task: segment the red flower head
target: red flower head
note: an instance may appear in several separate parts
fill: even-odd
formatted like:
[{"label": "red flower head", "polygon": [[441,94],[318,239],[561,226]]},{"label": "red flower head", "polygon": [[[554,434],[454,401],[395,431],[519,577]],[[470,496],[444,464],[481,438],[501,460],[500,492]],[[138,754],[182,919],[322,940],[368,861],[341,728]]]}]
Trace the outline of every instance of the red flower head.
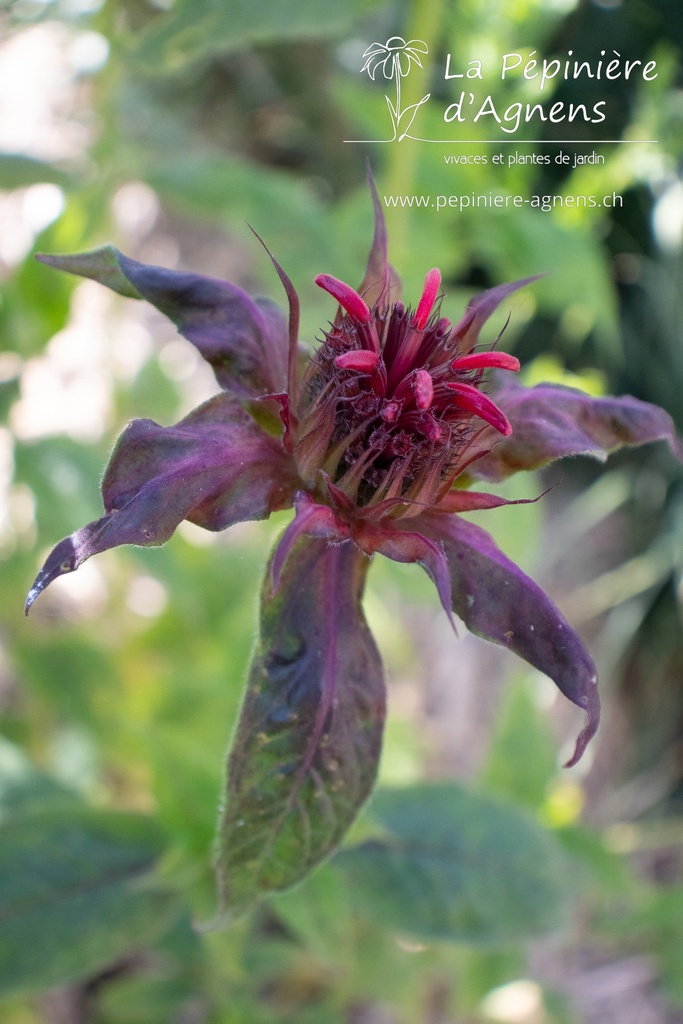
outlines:
[{"label": "red flower head", "polygon": [[328,422],[334,424],[324,468],[348,498],[366,511],[377,505],[388,511],[388,501],[402,506],[395,514],[409,515],[434,502],[440,490],[448,490],[465,465],[474,440],[487,422],[503,435],[511,434],[511,426],[502,412],[481,389],[483,371],[491,367],[519,371],[519,360],[502,352],[472,352],[477,333],[476,312],[472,307],[457,328],[433,311],[441,281],[439,270],[429,271],[420,302],[414,312],[399,303],[369,308],[359,294],[330,275],[320,275],[315,282],[336,298],[345,312],[331,329],[309,368],[305,382],[311,399],[305,411],[306,421],[315,422],[323,406],[329,406]]},{"label": "red flower head", "polygon": [[[272,302],[252,298],[231,283],[140,264],[109,247],[78,256],[41,257],[45,263],[100,281],[124,295],[147,299],[168,316],[213,367],[222,391],[173,427],[147,420],[134,420],[118,440],[102,482],[104,514],[55,546],[26,600],[28,609],[53,578],[76,569],[89,556],[121,544],[165,543],[183,518],[214,531],[294,505],[296,513],[272,556],[263,587],[260,638],[229,762],[226,803],[220,827],[217,864],[222,903],[236,914],[270,891],[288,887],[337,846],[374,784],[385,712],[382,666],[359,603],[371,554],[378,552],[399,562],[418,562],[432,578],[449,617],[454,612],[478,635],[507,647],[553,679],[563,694],[589,715],[569,764],[576,763],[599,724],[596,668],[582,642],[546,594],[499,550],[488,534],[456,513],[504,505],[505,498],[463,488],[464,477],[499,480],[520,469],[534,469],[562,456],[587,454],[602,458],[619,446],[664,439],[683,456],[670,419],[662,410],[632,398],[592,398],[578,391],[548,384],[527,390],[509,376],[520,368],[516,358],[478,341],[482,326],[504,297],[534,278],[491,289],[473,300],[456,326],[440,314],[441,273],[430,269],[415,310],[398,301],[399,282],[388,262],[384,222],[374,185],[375,233],[364,279],[358,291],[325,273],[315,280],[340,306],[318,349],[301,362],[298,344],[299,300],[290,279],[275,262],[289,301],[288,322]],[[495,392],[487,378],[488,370],[503,371]]]}]

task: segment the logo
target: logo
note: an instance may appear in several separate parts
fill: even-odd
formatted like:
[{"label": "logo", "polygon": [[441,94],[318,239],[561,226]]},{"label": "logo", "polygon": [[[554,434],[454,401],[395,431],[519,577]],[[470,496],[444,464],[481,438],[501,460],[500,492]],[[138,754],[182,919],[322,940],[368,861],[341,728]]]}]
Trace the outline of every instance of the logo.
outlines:
[{"label": "logo", "polygon": [[[392,132],[388,139],[347,139],[346,142],[367,143],[403,142],[406,138],[417,142],[448,144],[458,142],[466,144],[516,143],[553,145],[558,142],[585,145],[598,143],[619,144],[619,138],[590,138],[586,125],[597,125],[607,121],[608,97],[597,99],[593,90],[592,103],[569,99],[565,88],[562,98],[552,97],[557,85],[588,78],[598,82],[640,78],[647,84],[658,77],[657,62],[623,57],[619,52],[603,49],[589,59],[582,59],[570,49],[564,54],[546,58],[533,50],[488,56],[486,63],[481,59],[470,59],[456,71],[458,63],[451,53],[447,53],[443,77],[457,91],[445,96],[447,105],[441,112],[442,124],[456,126],[469,125],[468,138],[457,138],[457,131],[446,138],[426,137],[413,128],[417,114],[431,98],[430,92],[417,101],[402,105],[402,82],[416,66],[421,69],[429,48],[426,41],[392,36],[385,43],[373,42],[364,50],[361,74],[366,72],[374,83],[380,75],[387,84],[394,81],[394,96],[385,94]],[[550,139],[542,137],[544,121],[556,125],[565,122],[574,138]],[[655,142],[648,139],[628,139],[637,143]]]},{"label": "logo", "polygon": [[364,52],[365,61],[360,73],[367,71],[371,79],[375,82],[377,73],[381,70],[384,78],[388,81],[395,81],[395,101],[385,94],[393,131],[391,139],[374,141],[401,141],[407,137],[418,110],[431,97],[429,92],[420,101],[401,108],[401,81],[410,73],[412,63],[424,68],[419,56],[428,54],[428,46],[423,40],[415,39],[406,42],[402,37],[392,36],[383,44],[374,41]]}]

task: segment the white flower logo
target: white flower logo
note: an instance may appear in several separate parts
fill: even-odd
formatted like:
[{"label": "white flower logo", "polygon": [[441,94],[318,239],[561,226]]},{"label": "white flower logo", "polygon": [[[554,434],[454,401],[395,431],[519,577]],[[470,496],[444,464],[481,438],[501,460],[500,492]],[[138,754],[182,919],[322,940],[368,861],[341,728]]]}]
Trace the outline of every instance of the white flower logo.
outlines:
[{"label": "white flower logo", "polygon": [[[394,133],[392,140],[402,141],[407,135],[419,107],[429,99],[430,94],[425,95],[418,103],[408,105],[405,109],[401,109],[401,79],[407,76],[413,63],[423,68],[420,56],[428,54],[428,45],[420,39],[413,39],[407,42],[401,36],[392,36],[383,44],[375,41],[366,49],[363,55],[365,62],[360,73],[367,71],[373,82],[381,67],[383,76],[387,80],[396,80],[396,100],[393,104],[389,96],[385,96],[389,109]],[[399,137],[399,127],[403,128]]]},{"label": "white flower logo", "polygon": [[366,49],[363,55],[367,60],[360,72],[366,71],[374,81],[377,71],[381,66],[385,78],[390,80],[399,77],[405,77],[409,72],[411,62],[415,62],[419,67],[423,67],[418,54],[428,54],[428,46],[421,40],[417,39],[406,42],[402,37],[394,36],[387,40],[386,44],[373,43]]}]

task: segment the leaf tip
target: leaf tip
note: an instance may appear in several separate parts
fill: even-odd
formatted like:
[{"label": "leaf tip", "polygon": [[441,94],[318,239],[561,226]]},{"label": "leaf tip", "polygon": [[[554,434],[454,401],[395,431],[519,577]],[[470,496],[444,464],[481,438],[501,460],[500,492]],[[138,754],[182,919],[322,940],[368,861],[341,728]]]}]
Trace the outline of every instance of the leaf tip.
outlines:
[{"label": "leaf tip", "polygon": [[586,687],[586,692],[574,702],[588,714],[588,721],[577,738],[574,751],[571,757],[562,767],[566,768],[573,767],[581,758],[588,744],[597,732],[600,720],[600,701],[597,684],[598,683],[597,674],[593,674],[590,678]]},{"label": "leaf tip", "polygon": [[74,571],[80,564],[77,551],[72,538],[68,537],[59,543],[53,550],[40,570],[26,598],[24,612],[27,617],[32,606],[40,595],[57,577]]},{"label": "leaf tip", "polygon": [[24,608],[24,615],[28,617],[31,607],[41,592],[42,588],[38,585],[38,581],[36,581],[26,597]]},{"label": "leaf tip", "polygon": [[54,577],[46,573],[45,569],[41,569],[27,595],[24,608],[24,616],[28,616],[32,607],[36,600]]}]

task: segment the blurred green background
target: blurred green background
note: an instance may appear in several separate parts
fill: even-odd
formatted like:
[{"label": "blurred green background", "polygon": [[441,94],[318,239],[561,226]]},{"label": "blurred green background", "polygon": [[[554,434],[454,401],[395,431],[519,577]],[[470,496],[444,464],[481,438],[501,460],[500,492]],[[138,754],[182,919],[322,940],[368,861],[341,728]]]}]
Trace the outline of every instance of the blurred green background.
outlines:
[{"label": "blurred green background", "polygon": [[[303,884],[226,933],[203,930],[214,912],[210,852],[224,762],[254,637],[257,595],[267,551],[288,517],[211,536],[185,523],[165,549],[109,552],[53,586],[24,621],[23,598],[49,546],[100,513],[98,481],[114,438],[133,415],[171,423],[216,390],[209,368],[156,312],[34,263],[34,251],[74,252],[112,241],[133,258],[225,277],[283,302],[278,280],[247,224],[262,236],[300,290],[303,337],[313,343],[329,315],[329,300],[312,283],[317,272],[360,281],[373,226],[364,168],[369,157],[382,194],[621,194],[624,205],[612,210],[388,210],[391,255],[414,302],[426,270],[440,265],[451,317],[480,288],[547,270],[547,277],[513,298],[505,345],[522,359],[527,382],[551,378],[599,392],[630,393],[665,407],[683,431],[683,304],[682,297],[683,11],[676,0],[419,0],[411,2],[239,0],[0,0],[0,712],[0,1017],[4,1024],[550,1024],[673,1024],[683,1021],[683,639],[681,612],[683,473],[662,445],[620,455],[604,468],[580,459],[507,486],[508,496],[530,496],[558,483],[542,503],[492,511],[477,519],[553,596],[586,639],[599,665],[606,708],[604,726],[584,762],[569,773],[557,768],[579,722],[548,681],[473,636],[455,642],[419,569],[378,560],[371,573],[366,609],[387,665],[391,704],[379,791],[342,854]],[[386,82],[360,74],[365,47],[394,35],[425,40],[431,58],[405,82],[406,102],[433,94],[415,126],[426,137],[443,138],[441,112],[454,95],[442,72],[448,52],[462,63],[518,50],[596,58],[602,48],[658,63],[655,81],[555,83],[549,100],[608,101],[610,146],[595,146],[606,162],[595,166],[445,164],[446,147],[417,143],[347,144],[344,139],[381,138],[387,130]],[[519,153],[557,153],[559,128],[551,123],[519,129]],[[484,86],[502,106],[529,98],[523,83],[489,79]],[[393,839],[410,852],[401,865],[391,855]],[[462,138],[493,138],[483,122]]]}]

